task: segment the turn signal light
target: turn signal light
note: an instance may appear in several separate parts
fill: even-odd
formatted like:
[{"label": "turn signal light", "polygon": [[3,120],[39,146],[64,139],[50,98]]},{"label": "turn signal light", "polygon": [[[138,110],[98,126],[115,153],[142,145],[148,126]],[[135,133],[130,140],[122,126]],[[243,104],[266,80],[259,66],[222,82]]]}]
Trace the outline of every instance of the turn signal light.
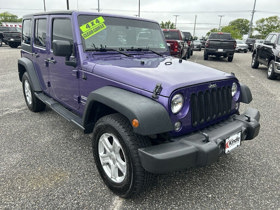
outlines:
[{"label": "turn signal light", "polygon": [[133,119],[132,122],[132,126],[135,128],[139,127],[139,121],[137,119]]}]

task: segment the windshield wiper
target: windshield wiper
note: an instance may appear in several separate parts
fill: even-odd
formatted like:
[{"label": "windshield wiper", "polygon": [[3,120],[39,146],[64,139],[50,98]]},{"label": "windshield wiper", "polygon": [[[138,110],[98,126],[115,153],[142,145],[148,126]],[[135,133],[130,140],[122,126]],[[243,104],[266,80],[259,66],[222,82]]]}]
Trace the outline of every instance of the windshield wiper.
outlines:
[{"label": "windshield wiper", "polygon": [[153,53],[158,55],[162,57],[164,56],[160,53],[155,51],[148,48],[133,48],[133,47],[129,49],[125,49],[128,51],[148,51],[153,52]]},{"label": "windshield wiper", "polygon": [[95,47],[95,45],[92,46],[95,48],[88,48],[84,51],[96,51],[103,52],[112,51],[117,52],[124,55],[128,57],[131,57],[132,55],[126,53],[116,49],[103,47],[102,44],[100,48]]}]

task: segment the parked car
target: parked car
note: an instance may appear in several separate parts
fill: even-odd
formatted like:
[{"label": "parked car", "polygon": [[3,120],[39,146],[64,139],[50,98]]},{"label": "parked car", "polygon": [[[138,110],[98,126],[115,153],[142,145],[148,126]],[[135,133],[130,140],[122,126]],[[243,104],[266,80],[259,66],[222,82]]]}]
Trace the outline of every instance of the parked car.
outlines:
[{"label": "parked car", "polygon": [[256,49],[257,46],[261,44],[263,44],[264,40],[265,39],[256,39],[253,47],[253,50]]},{"label": "parked car", "polygon": [[248,38],[247,40],[246,38],[246,43],[248,46],[249,51],[253,51],[253,47],[256,40],[255,38]]},{"label": "parked car", "polygon": [[202,45],[200,41],[198,40],[194,40],[193,43],[194,45],[193,50],[197,50],[201,51]]},{"label": "parked car", "polygon": [[204,60],[208,60],[208,57],[209,55],[213,55],[217,57],[223,56],[224,58],[228,58],[228,62],[232,62],[236,46],[236,41],[232,38],[230,33],[216,32],[212,32],[209,36],[205,44],[204,56]]},{"label": "parked car", "polygon": [[236,40],[236,46],[235,51],[238,52],[242,52],[247,53],[248,51],[248,46],[244,41],[240,40]]},{"label": "parked car", "polygon": [[252,54],[252,58],[251,67],[255,69],[258,68],[259,64],[261,64],[267,66],[268,70],[267,71],[267,78],[270,79],[276,79],[278,75],[279,77],[280,75],[280,33],[270,33],[265,39],[263,44],[261,44],[257,45]]},{"label": "parked car", "polygon": [[190,58],[189,49],[187,42],[185,40],[184,33],[183,35],[182,31],[175,29],[162,29],[164,35],[167,43],[170,45],[170,52],[172,56],[174,56],[185,59]]},{"label": "parked car", "polygon": [[[21,57],[17,62],[19,79],[22,83],[23,93],[27,107],[34,112],[44,111],[46,105],[87,133],[92,133],[92,149],[96,167],[105,184],[117,195],[127,198],[140,193],[147,187],[152,185],[155,175],[195,167],[205,166],[217,161],[220,155],[227,154],[239,147],[243,141],[253,139],[258,135],[260,127],[259,121],[260,115],[258,110],[250,108],[241,115],[239,111],[240,103],[250,103],[252,99],[250,88],[239,82],[235,75],[176,58],[171,57],[159,24],[152,20],[109,14],[74,11],[65,11],[55,12],[51,12],[24,16]],[[146,41],[151,33],[149,48],[142,38]]]},{"label": "parked car", "polygon": [[21,29],[16,27],[12,27],[0,26],[0,47],[4,43],[8,45],[13,48],[17,48],[21,43]]},{"label": "parked car", "polygon": [[194,45],[193,41],[193,37],[190,32],[183,32],[184,36],[185,36],[185,40],[188,44],[189,48],[188,49],[188,57],[192,56],[193,54]]}]

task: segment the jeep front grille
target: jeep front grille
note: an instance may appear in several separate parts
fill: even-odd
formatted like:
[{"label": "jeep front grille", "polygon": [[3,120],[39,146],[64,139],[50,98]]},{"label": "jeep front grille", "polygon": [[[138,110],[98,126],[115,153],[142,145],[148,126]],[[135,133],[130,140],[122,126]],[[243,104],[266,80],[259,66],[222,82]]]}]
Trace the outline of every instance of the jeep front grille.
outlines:
[{"label": "jeep front grille", "polygon": [[228,87],[222,87],[210,89],[211,90],[201,91],[196,93],[192,93],[191,96],[190,102],[192,125],[194,127],[207,123],[213,120],[217,119],[230,113],[231,109],[232,99],[231,91],[231,87],[227,86]]}]

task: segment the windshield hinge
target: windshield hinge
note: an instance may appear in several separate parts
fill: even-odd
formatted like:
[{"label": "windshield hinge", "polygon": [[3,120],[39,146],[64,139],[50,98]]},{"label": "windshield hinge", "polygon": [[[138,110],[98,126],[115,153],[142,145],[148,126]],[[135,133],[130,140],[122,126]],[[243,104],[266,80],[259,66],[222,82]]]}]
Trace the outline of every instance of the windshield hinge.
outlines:
[{"label": "windshield hinge", "polygon": [[157,96],[160,95],[161,91],[162,91],[162,87],[161,83],[158,83],[155,88],[153,92],[152,98],[156,99],[160,98]]}]

